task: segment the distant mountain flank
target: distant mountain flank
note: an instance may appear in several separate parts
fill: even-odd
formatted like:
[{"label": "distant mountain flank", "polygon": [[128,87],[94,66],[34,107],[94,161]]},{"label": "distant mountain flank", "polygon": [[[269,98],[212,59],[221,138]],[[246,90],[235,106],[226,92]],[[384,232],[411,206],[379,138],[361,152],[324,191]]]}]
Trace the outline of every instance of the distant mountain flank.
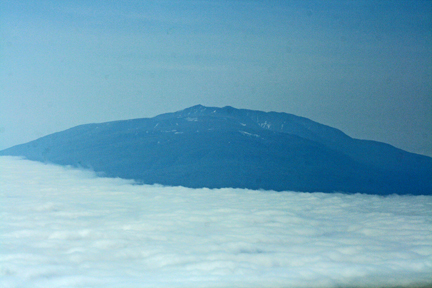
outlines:
[{"label": "distant mountain flank", "polygon": [[219,188],[225,187],[289,191],[363,193],[383,195],[394,194],[432,195],[432,158],[407,152],[381,142],[354,139],[337,129],[292,114],[238,109],[229,106],[221,108],[198,105],[177,112],[164,114],[155,117],[82,125],[0,151],[0,155],[23,156],[31,160],[88,168],[107,176],[134,179],[140,183],[176,186]]}]

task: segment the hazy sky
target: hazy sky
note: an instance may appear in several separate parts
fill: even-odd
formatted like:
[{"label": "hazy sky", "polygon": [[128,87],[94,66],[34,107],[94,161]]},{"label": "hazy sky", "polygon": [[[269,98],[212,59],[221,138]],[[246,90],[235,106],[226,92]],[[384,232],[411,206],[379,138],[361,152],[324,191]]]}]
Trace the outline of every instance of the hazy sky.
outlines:
[{"label": "hazy sky", "polygon": [[116,1],[2,0],[0,7],[0,149],[21,143],[84,123],[146,117],[183,109],[196,104],[286,112],[302,116],[340,129],[352,137],[386,142],[406,150],[432,156],[432,1],[375,1],[217,1],[174,1]]}]

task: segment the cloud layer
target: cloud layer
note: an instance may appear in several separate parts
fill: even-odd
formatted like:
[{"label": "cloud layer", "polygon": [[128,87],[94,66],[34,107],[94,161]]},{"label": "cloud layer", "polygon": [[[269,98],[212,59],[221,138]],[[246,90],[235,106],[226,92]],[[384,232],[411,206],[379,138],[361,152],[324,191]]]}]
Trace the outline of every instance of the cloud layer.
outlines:
[{"label": "cloud layer", "polygon": [[91,172],[38,163],[11,157],[0,157],[0,287],[334,287],[405,286],[432,283],[432,196],[380,196],[260,191],[237,189],[192,189],[180,187],[143,186],[121,179],[99,178]]}]

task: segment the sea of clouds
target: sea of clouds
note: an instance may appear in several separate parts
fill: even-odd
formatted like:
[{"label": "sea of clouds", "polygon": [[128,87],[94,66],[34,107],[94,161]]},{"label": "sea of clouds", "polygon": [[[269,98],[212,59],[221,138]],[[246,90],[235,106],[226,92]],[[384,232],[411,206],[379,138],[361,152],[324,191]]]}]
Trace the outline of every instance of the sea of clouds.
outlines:
[{"label": "sea of clouds", "polygon": [[98,177],[92,172],[34,162],[13,157],[0,157],[0,287],[256,287],[383,287],[424,285],[432,284],[432,196],[386,196],[258,191],[239,189],[196,189],[142,185],[135,185],[132,181]]}]

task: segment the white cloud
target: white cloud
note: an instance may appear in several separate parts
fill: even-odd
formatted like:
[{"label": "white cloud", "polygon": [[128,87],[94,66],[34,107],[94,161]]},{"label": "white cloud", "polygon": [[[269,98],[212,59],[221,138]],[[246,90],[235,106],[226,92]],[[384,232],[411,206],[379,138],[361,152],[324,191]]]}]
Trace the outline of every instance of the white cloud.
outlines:
[{"label": "white cloud", "polygon": [[131,181],[96,177],[94,173],[8,157],[0,157],[0,287],[269,287],[404,286],[432,282],[432,196],[380,196],[258,191],[235,189],[221,189],[217,190],[135,185]]}]

